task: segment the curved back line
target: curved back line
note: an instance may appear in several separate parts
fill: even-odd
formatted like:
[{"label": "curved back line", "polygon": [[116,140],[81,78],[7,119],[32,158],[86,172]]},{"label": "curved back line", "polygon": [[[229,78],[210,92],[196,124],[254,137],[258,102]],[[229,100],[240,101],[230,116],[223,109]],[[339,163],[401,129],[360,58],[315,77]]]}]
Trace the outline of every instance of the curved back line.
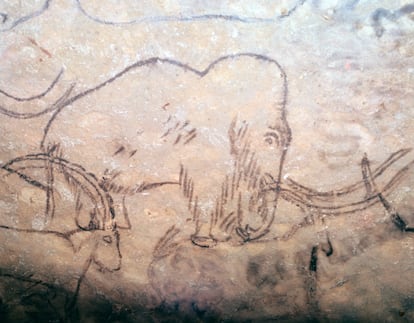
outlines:
[{"label": "curved back line", "polygon": [[276,180],[280,183],[281,179],[281,172],[285,159],[286,153],[290,144],[292,136],[290,128],[286,118],[287,114],[286,108],[288,93],[288,82],[286,73],[278,61],[264,55],[247,52],[240,53],[222,56],[212,62],[204,69],[197,69],[185,63],[172,59],[167,58],[153,57],[143,60],[139,60],[125,68],[108,79],[97,85],[82,92],[72,96],[61,102],[59,104],[58,108],[54,110],[52,115],[44,128],[44,133],[40,143],[40,147],[42,151],[46,150],[45,144],[50,128],[58,116],[66,107],[87,96],[107,86],[132,71],[141,67],[160,64],[167,64],[176,66],[186,71],[193,73],[201,78],[205,76],[220,63],[225,60],[236,59],[242,57],[248,57],[276,65],[278,73],[279,73],[283,80],[283,95],[282,102],[280,102],[280,117],[283,123],[284,129],[286,136],[284,143],[285,146],[281,158],[280,166],[278,165]]}]

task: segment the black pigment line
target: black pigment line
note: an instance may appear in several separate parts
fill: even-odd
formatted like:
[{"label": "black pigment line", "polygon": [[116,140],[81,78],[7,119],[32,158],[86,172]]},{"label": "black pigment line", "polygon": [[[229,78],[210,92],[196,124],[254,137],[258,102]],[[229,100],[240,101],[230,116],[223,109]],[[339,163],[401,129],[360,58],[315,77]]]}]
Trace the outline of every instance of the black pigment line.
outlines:
[{"label": "black pigment line", "polygon": [[[49,4],[50,4],[52,0],[46,0],[42,7],[38,10],[20,18],[13,22],[10,26],[10,27],[4,29],[0,29],[0,32],[5,32],[9,31],[13,29],[20,24],[25,22],[38,16],[42,14],[49,8]],[[7,16],[8,15],[4,16],[4,13],[2,16],[6,18],[3,18],[3,22],[6,22]]]},{"label": "black pigment line", "polygon": [[128,21],[113,21],[100,18],[89,13],[82,5],[81,0],[76,0],[78,8],[85,16],[97,23],[108,25],[117,26],[138,24],[151,23],[176,22],[203,22],[201,21],[219,20],[227,22],[234,22],[247,24],[262,23],[275,23],[286,18],[291,16],[298,8],[304,4],[307,0],[300,0],[291,8],[285,13],[269,18],[247,16],[231,15],[219,14],[221,13],[214,14],[192,15],[176,15],[154,16],[146,16],[139,18],[132,19]]},{"label": "black pigment line", "polygon": [[20,102],[30,101],[38,99],[43,97],[49,93],[55,86],[56,85],[63,74],[64,70],[62,68],[55,78],[52,82],[47,88],[46,90],[45,90],[39,94],[28,97],[19,97],[12,95],[5,91],[1,89],[0,90],[0,94],[1,94],[14,100]]}]

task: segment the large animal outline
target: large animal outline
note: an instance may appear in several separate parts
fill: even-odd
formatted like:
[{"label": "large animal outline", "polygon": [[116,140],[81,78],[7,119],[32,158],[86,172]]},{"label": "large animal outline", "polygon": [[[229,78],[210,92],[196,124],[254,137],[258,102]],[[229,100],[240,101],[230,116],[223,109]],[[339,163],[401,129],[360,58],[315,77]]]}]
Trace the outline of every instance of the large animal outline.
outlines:
[{"label": "large animal outline", "polygon": [[[161,302],[171,298],[166,296],[162,286],[164,278],[157,270],[158,264],[172,260],[173,271],[188,262],[179,256],[188,240],[198,247],[214,247],[217,243],[227,241],[242,245],[254,242],[285,241],[293,239],[301,231],[329,218],[361,212],[376,205],[382,205],[395,227],[402,232],[412,232],[411,223],[407,222],[406,214],[400,214],[386,198],[412,169],[414,162],[410,161],[397,171],[392,166],[408,157],[411,149],[401,149],[392,154],[382,163],[372,170],[367,155],[361,159],[361,177],[355,183],[326,192],[319,192],[283,176],[283,167],[292,137],[291,131],[287,120],[288,82],[286,73],[277,61],[260,55],[248,53],[219,58],[201,72],[193,72],[203,78],[213,75],[216,69],[225,75],[234,75],[234,84],[250,84],[246,91],[254,87],[256,73],[265,70],[271,74],[271,86],[262,88],[260,94],[273,105],[266,105],[255,96],[252,107],[246,104],[247,100],[235,105],[239,114],[220,115],[220,122],[228,120],[220,132],[225,133],[228,140],[223,142],[224,149],[220,151],[232,166],[220,174],[217,182],[202,184],[210,192],[216,190],[216,195],[212,194],[212,207],[206,211],[199,207],[202,193],[197,193],[197,187],[204,179],[191,170],[191,163],[180,161],[178,181],[174,184],[174,167],[178,173],[178,165],[168,164],[166,177],[161,177],[159,183],[177,185],[188,202],[189,218],[195,228],[190,237],[185,230],[177,225],[172,226],[158,242],[153,253],[153,259],[148,269],[148,277]],[[174,150],[165,149],[165,155],[172,160],[173,153],[178,151],[180,156],[185,154],[181,148],[189,149],[200,138],[202,126],[195,123],[198,101],[191,101],[193,113],[182,120],[174,112],[184,109],[188,101],[173,102],[161,99],[154,104],[137,108],[147,111],[157,109],[166,113],[158,137],[146,137],[151,143],[157,138],[164,144],[169,142]],[[322,240],[309,247],[308,262],[303,270],[308,298],[313,311],[318,312],[318,269],[320,265],[320,252],[329,257],[336,255],[335,244],[327,230]],[[116,183],[123,170],[105,170],[104,186],[115,194],[130,195],[140,192],[145,183],[129,186]],[[301,217],[290,220],[290,225],[283,234],[278,234],[278,217],[285,211],[279,207],[280,201],[292,204],[302,210]],[[146,155],[130,143],[134,140],[117,144],[112,151],[113,156],[124,155],[129,160],[136,155]],[[76,120],[76,109],[65,118],[58,114],[49,130],[54,131],[55,135],[45,138],[59,138],[59,120]],[[177,77],[174,81],[165,85],[175,96],[176,92],[166,85],[174,86],[184,75],[176,71],[177,62],[163,62],[162,71],[172,65]],[[205,176],[215,177],[209,164],[218,165],[215,160],[208,159],[215,153],[205,155],[208,162],[203,169],[210,170]],[[229,65],[235,62],[242,62],[233,74],[218,63],[225,63]],[[223,95],[219,90],[211,94],[217,98],[232,98],[232,86],[230,92]],[[247,66],[254,61],[250,77],[243,76],[243,65]],[[192,270],[196,272],[205,265],[194,260]],[[195,149],[198,156],[202,150],[209,151],[209,145],[204,142],[202,148]],[[139,128],[138,137],[150,131],[154,124],[149,128]],[[142,73],[148,77],[159,62],[154,61],[152,68]],[[224,105],[227,112],[232,111],[232,104],[230,99]],[[109,81],[114,82],[124,76],[122,71]],[[265,116],[266,123],[254,122],[260,116]],[[198,85],[196,93],[203,93],[205,87]],[[136,80],[127,78],[125,85]],[[272,148],[267,153],[264,143]],[[133,68],[147,66],[136,63]],[[170,72],[164,72],[163,77],[167,79]],[[209,115],[201,119],[207,120],[214,117]],[[201,163],[197,156],[190,156]],[[186,92],[184,85],[179,91]],[[108,106],[115,107],[113,100]],[[131,91],[137,96],[140,91]],[[104,94],[96,92],[97,97]],[[216,122],[211,128],[218,127]],[[261,86],[267,82],[258,82]],[[266,97],[266,91],[272,95]],[[250,109],[256,115],[249,114]],[[95,103],[98,98],[91,98]],[[123,87],[121,82],[118,87]]]},{"label": "large animal outline", "polygon": [[[76,147],[61,147],[70,160],[80,160],[79,152],[93,144],[88,133],[78,132],[79,124],[85,123],[86,110],[76,110],[75,105],[80,103],[89,106],[89,101],[101,97],[113,96],[91,115],[94,119],[110,118],[112,122],[120,117],[118,125],[126,121],[122,115],[110,113],[109,106],[122,105],[111,93],[111,88],[135,81],[136,95],[145,95],[145,88],[138,83],[136,73],[148,73],[155,79],[161,68],[165,85],[171,93],[157,99],[144,108],[127,107],[128,118],[141,120],[135,126],[139,131],[107,129],[103,123],[100,131],[105,132],[99,137],[107,138],[99,145],[110,146],[114,138],[128,137],[111,151],[103,149],[98,158],[102,160],[123,156],[128,159],[129,165],[147,163],[149,170],[140,178],[135,174],[127,173],[131,185],[119,184],[120,173],[126,173],[125,169],[111,169],[94,161],[88,168],[94,168],[99,176],[103,177],[102,185],[112,194],[132,194],[142,191],[143,187],[168,184],[178,186],[187,200],[192,220],[196,223],[196,231],[193,237],[194,242],[200,244],[213,244],[222,239],[228,239],[243,222],[258,215],[264,220],[249,226],[251,239],[264,235],[273,221],[276,205],[268,200],[274,200],[274,190],[268,197],[260,187],[280,179],[280,172],[291,137],[285,111],[287,88],[286,74],[277,61],[265,56],[251,53],[242,53],[222,57],[214,61],[204,70],[198,70],[181,62],[169,59],[153,58],[137,62],[95,87],[73,96],[55,110],[44,130],[45,135],[40,146],[45,147],[45,142],[62,144],[62,138],[69,138],[75,142],[82,142],[86,144]],[[171,168],[159,164],[155,161],[147,162],[140,157],[147,153],[143,147],[154,141],[162,150],[154,153],[169,154],[167,162]],[[214,162],[216,168],[212,176],[197,175],[191,168],[200,169],[201,165],[193,165],[194,159],[208,167]],[[205,91],[190,99],[184,98],[182,93],[193,86],[196,81]],[[203,162],[197,156],[201,147],[208,148],[211,153]],[[237,100],[224,103],[225,97],[239,92]],[[229,75],[227,89],[223,86],[220,74]],[[214,229],[225,234],[221,237],[213,237],[211,232]],[[184,86],[173,86],[179,77],[183,79]],[[251,110],[260,105],[260,113],[254,114]],[[151,170],[156,174],[161,173],[156,180],[152,179]],[[217,109],[225,108],[225,115],[219,115]],[[156,113],[158,122],[152,121],[151,113]],[[171,103],[169,96],[182,96]],[[67,124],[62,129],[61,122]],[[164,162],[164,157],[156,157]],[[136,182],[131,182],[131,178],[136,178]],[[210,227],[213,221],[215,228]],[[200,188],[206,192],[201,193]]]},{"label": "large animal outline", "polygon": [[[43,111],[30,115],[15,113],[4,107],[3,112],[9,117],[21,119],[32,118],[49,113],[53,113],[44,130],[44,136],[38,147],[44,152],[16,158],[5,164],[2,168],[46,192],[45,215],[52,220],[59,209],[56,205],[55,183],[59,183],[55,177],[60,173],[64,175],[66,181],[76,186],[81,186],[86,195],[96,204],[101,204],[104,211],[103,218],[112,217],[114,212],[111,194],[131,195],[166,184],[178,185],[188,200],[189,207],[198,232],[200,227],[196,195],[192,195],[194,184],[185,165],[176,164],[176,170],[179,178],[177,182],[171,181],[142,183],[133,187],[121,187],[113,182],[117,174],[109,174],[113,177],[107,180],[106,173],[99,177],[87,172],[84,167],[73,163],[62,157],[68,151],[55,144],[50,144],[49,132],[58,121],[65,109],[82,99],[110,84],[135,68],[166,64],[185,72],[190,72],[196,77],[201,79],[215,69],[220,71],[233,61],[237,62],[232,71],[238,73],[238,63],[245,65],[244,60],[259,68],[267,74],[267,70],[261,65],[270,66],[275,70],[277,85],[273,87],[278,94],[271,107],[276,115],[273,126],[261,130],[260,140],[268,146],[276,145],[286,147],[290,141],[290,129],[286,127],[284,109],[287,87],[286,75],[277,62],[262,55],[247,53],[222,57],[213,62],[204,70],[197,70],[185,64],[168,59],[154,58],[134,64],[98,86],[70,97],[73,85],[58,101]],[[249,139],[249,123],[243,119],[238,120],[236,115],[232,114],[229,118],[224,132],[228,137],[230,145],[226,149],[229,156],[233,156],[236,171],[231,174],[233,183],[232,193],[230,193],[230,186],[226,187],[227,193],[221,187],[215,211],[216,217],[220,216],[223,225],[223,220],[232,220],[225,227],[234,230],[236,216],[240,219],[242,214],[230,213],[225,219],[218,208],[224,210],[226,199],[230,200],[230,195],[233,195],[232,200],[238,199],[239,213],[241,196],[235,192],[241,184],[249,186],[253,189],[265,184],[259,177],[260,172]],[[169,141],[174,146],[180,145],[187,146],[200,136],[198,129],[192,128],[188,121],[178,121],[176,117],[168,112],[166,120],[163,124],[162,132],[159,133],[160,139]],[[80,204],[77,200],[75,222],[78,230],[92,230],[100,225],[93,222],[103,217],[94,215],[101,208],[94,208],[93,212],[83,218],[79,214],[78,209]],[[71,232],[63,234],[55,230],[42,230],[40,234],[51,234],[70,241]],[[59,75],[43,93],[27,98],[29,100],[44,96],[56,85]],[[43,169],[43,182],[29,173],[34,169]],[[75,304],[84,274],[78,282],[70,308]],[[96,260],[94,251],[89,261],[85,263],[85,275],[91,262]],[[201,244],[205,244],[204,237],[195,236],[194,240]],[[114,155],[122,154],[126,149],[122,146],[115,151]],[[4,229],[20,231],[19,228],[3,226]],[[276,150],[276,158],[283,164],[283,155],[279,157]],[[273,220],[273,210],[268,217],[268,224]],[[130,157],[137,154],[137,150],[128,152]],[[12,97],[15,101],[26,101],[22,98]],[[74,173],[81,177],[81,181],[70,174]],[[86,180],[87,186],[83,186],[79,183]],[[167,111],[169,103],[161,107]],[[177,133],[177,129],[181,129],[183,136]],[[26,230],[27,233],[34,233],[33,230]],[[86,218],[90,222],[81,222]],[[253,197],[258,201],[259,196]],[[263,118],[267,122],[269,118]],[[273,156],[271,162],[273,168]],[[220,177],[220,183],[224,178]]]},{"label": "large animal outline", "polygon": [[[135,70],[153,67],[164,64],[185,72],[191,72],[201,79],[206,78],[210,72],[232,61],[250,60],[274,67],[274,82],[279,91],[272,100],[276,105],[273,112],[274,124],[270,124],[263,135],[264,142],[276,149],[264,158],[269,164],[270,169],[264,173],[260,168],[261,157],[256,157],[260,149],[252,149],[249,134],[249,123],[243,117],[239,120],[232,115],[228,127],[225,131],[228,135],[229,160],[233,160],[230,171],[220,177],[218,197],[213,197],[215,206],[200,216],[199,197],[194,187],[195,183],[185,164],[175,166],[179,175],[177,181],[164,179],[158,182],[151,181],[129,186],[117,185],[115,178],[120,174],[115,170],[101,170],[102,186],[114,194],[132,195],[147,189],[167,184],[178,185],[188,200],[188,207],[192,214],[192,218],[196,225],[193,242],[202,246],[214,245],[218,240],[228,239],[233,231],[244,241],[259,239],[268,233],[274,219],[279,193],[286,199],[310,209],[317,210],[321,214],[340,214],[354,211],[380,201],[372,197],[347,204],[338,205],[333,208],[329,206],[329,196],[334,196],[332,192],[309,194],[310,189],[291,180],[286,181],[291,185],[282,187],[281,175],[284,161],[291,139],[291,132],[286,119],[287,77],[279,63],[265,56],[246,53],[222,57],[214,61],[204,70],[197,70],[183,63],[169,59],[152,58],[132,64],[111,78],[96,86],[60,102],[59,106],[55,107],[52,115],[44,130],[44,136],[40,145],[43,150],[46,139],[54,141],[47,135],[61,113],[77,101],[98,92],[130,74]],[[197,140],[199,133],[189,120],[178,120],[176,116],[168,111],[159,139],[172,141],[175,150],[178,145],[188,146]],[[364,183],[361,182],[335,191],[335,199],[347,196],[361,188]],[[409,150],[402,150],[394,155],[383,165],[374,172],[375,177],[383,173],[385,169],[406,154]],[[402,174],[397,174],[385,188],[385,192],[394,186]],[[126,148],[120,144],[112,155],[126,154]],[[253,221],[255,217],[259,220],[255,226],[249,223],[243,223],[245,217]],[[170,103],[162,104],[162,110],[172,110]],[[137,154],[138,149],[131,149],[128,153],[130,158]],[[238,194],[244,191],[255,192],[244,196]],[[258,216],[246,216],[246,210]],[[213,230],[219,231],[218,235],[214,237]],[[262,123],[261,128],[267,128]],[[307,205],[304,200],[310,201]],[[241,109],[237,107],[239,114]],[[328,205],[324,206],[324,200]]]},{"label": "large animal outline", "polygon": [[[388,170],[390,166],[409,153],[408,149],[398,151],[390,156],[385,162],[372,172],[367,157],[361,163],[363,180],[347,187],[335,191],[320,193],[288,179],[286,188],[282,186],[281,176],[282,167],[291,137],[290,129],[286,119],[287,85],[286,74],[276,61],[261,55],[246,53],[222,57],[212,63],[204,70],[198,70],[180,62],[168,59],[153,58],[133,64],[106,81],[90,89],[63,100],[50,119],[44,130],[45,135],[40,145],[43,149],[50,138],[49,133],[56,124],[59,132],[58,122],[63,113],[79,101],[93,94],[99,95],[101,90],[115,82],[126,74],[142,67],[150,67],[169,66],[182,72],[187,72],[203,78],[223,62],[227,63],[244,59],[251,60],[259,65],[263,63],[272,65],[278,73],[271,74],[278,80],[279,96],[277,114],[278,125],[271,125],[269,129],[278,131],[261,138],[267,144],[277,144],[276,155],[282,153],[276,158],[271,158],[271,172],[265,173],[260,180],[256,171],[258,166],[249,142],[252,137],[247,132],[251,129],[247,120],[230,117],[226,127],[229,155],[233,163],[232,171],[226,176],[221,176],[220,194],[218,200],[225,202],[214,209],[218,212],[209,213],[206,224],[201,222],[199,212],[194,212],[197,199],[193,201],[194,183],[191,179],[191,174],[184,163],[177,165],[178,181],[174,182],[166,178],[164,182],[142,182],[134,186],[120,186],[113,180],[120,174],[108,172],[110,179],[103,178],[99,185],[112,194],[133,195],[147,188],[167,184],[178,186],[190,203],[189,206],[196,229],[196,234],[191,238],[194,244],[205,247],[211,247],[220,240],[227,240],[228,236],[222,238],[214,234],[212,229],[216,225],[224,231],[228,229],[242,239],[242,243],[259,240],[268,235],[273,222],[277,201],[279,196],[289,201],[311,209],[320,215],[337,215],[356,212],[377,203],[381,203],[387,209],[395,225],[402,231],[411,231],[411,229],[400,215],[395,212],[385,196],[411,168],[412,162],[399,171],[389,182],[379,189],[374,180]],[[192,123],[181,120],[169,112],[172,104],[167,102],[158,107],[167,112],[159,138],[168,141],[174,146],[181,145],[186,146],[191,144],[199,134],[198,128],[192,127]],[[267,205],[273,211],[269,217],[267,213],[252,212],[254,218],[240,216],[240,212],[250,207],[241,207],[239,201],[244,198],[239,196],[235,199],[229,188],[235,174],[239,174],[241,183],[248,189],[258,189],[243,200],[250,203],[253,196],[253,202],[266,201],[258,207],[266,210]],[[362,192],[365,197],[352,203],[347,203],[333,208],[329,206],[331,196],[340,197],[355,192]],[[170,236],[172,231],[174,237],[177,230],[171,229],[157,246],[157,260],[173,251]],[[125,154],[132,158],[138,151],[122,145],[113,150],[113,155]],[[318,247],[314,246],[311,251],[309,270],[316,273]],[[236,213],[220,214],[220,209],[225,207],[227,203],[234,203]],[[300,228],[312,223],[306,216],[304,222],[292,227],[292,235]],[[254,220],[259,218],[259,227],[251,225],[249,220],[242,224],[245,219]],[[332,252],[328,238],[328,248],[324,248],[328,257]],[[281,240],[290,238],[292,236],[285,236]],[[178,128],[183,133],[176,133]],[[208,229],[203,231],[202,226]],[[230,195],[234,199],[228,199]]]}]

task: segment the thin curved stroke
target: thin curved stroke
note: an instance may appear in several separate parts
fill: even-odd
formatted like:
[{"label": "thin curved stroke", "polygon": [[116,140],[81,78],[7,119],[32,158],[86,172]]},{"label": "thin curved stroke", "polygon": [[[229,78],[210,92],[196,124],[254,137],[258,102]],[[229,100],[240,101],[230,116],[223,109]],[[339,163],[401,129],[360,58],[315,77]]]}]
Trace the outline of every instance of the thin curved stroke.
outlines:
[{"label": "thin curved stroke", "polygon": [[14,100],[20,102],[30,101],[38,99],[43,97],[47,94],[53,89],[60,79],[63,74],[63,69],[61,69],[57,76],[55,78],[49,86],[42,92],[38,94],[28,97],[18,97],[11,94],[1,89],[0,90],[0,94],[1,94]]},{"label": "thin curved stroke", "polygon": [[[50,4],[52,0],[46,0],[42,7],[40,9],[25,16],[21,17],[15,21],[7,28],[0,29],[0,32],[5,32],[9,31],[13,29],[20,24],[21,24],[42,14],[48,9]],[[4,23],[6,22],[8,18],[7,14],[1,12],[0,16],[3,24]]]},{"label": "thin curved stroke", "polygon": [[22,113],[16,112],[9,109],[3,108],[5,107],[0,106],[0,114],[3,114],[9,117],[17,119],[29,119],[39,117],[43,115],[53,111],[57,109],[63,104],[64,104],[66,100],[70,95],[75,85],[73,83],[65,92],[63,95],[58,98],[55,102],[45,109],[38,112]]},{"label": "thin curved stroke", "polygon": [[133,19],[126,21],[115,21],[103,19],[88,12],[84,7],[81,0],[75,0],[80,11],[87,17],[97,23],[109,25],[128,25],[146,23],[176,22],[191,22],[198,21],[219,20],[233,22],[248,23],[273,23],[290,16],[294,12],[308,0],[300,0],[291,8],[286,12],[272,18],[255,17],[251,16],[229,15],[219,14],[221,13],[213,14],[191,15],[175,15],[153,16],[149,16]]}]

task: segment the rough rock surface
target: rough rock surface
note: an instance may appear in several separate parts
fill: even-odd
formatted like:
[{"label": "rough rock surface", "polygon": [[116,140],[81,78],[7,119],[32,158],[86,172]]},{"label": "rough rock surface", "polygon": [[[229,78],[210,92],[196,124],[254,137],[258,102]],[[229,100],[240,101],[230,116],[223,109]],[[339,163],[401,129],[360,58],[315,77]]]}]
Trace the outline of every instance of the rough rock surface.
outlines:
[{"label": "rough rock surface", "polygon": [[225,322],[312,321],[364,321],[409,322],[414,320],[414,145],[414,3],[407,0],[349,0],[209,1],[55,0],[0,1],[0,303],[0,321],[139,322],[221,321]]}]

